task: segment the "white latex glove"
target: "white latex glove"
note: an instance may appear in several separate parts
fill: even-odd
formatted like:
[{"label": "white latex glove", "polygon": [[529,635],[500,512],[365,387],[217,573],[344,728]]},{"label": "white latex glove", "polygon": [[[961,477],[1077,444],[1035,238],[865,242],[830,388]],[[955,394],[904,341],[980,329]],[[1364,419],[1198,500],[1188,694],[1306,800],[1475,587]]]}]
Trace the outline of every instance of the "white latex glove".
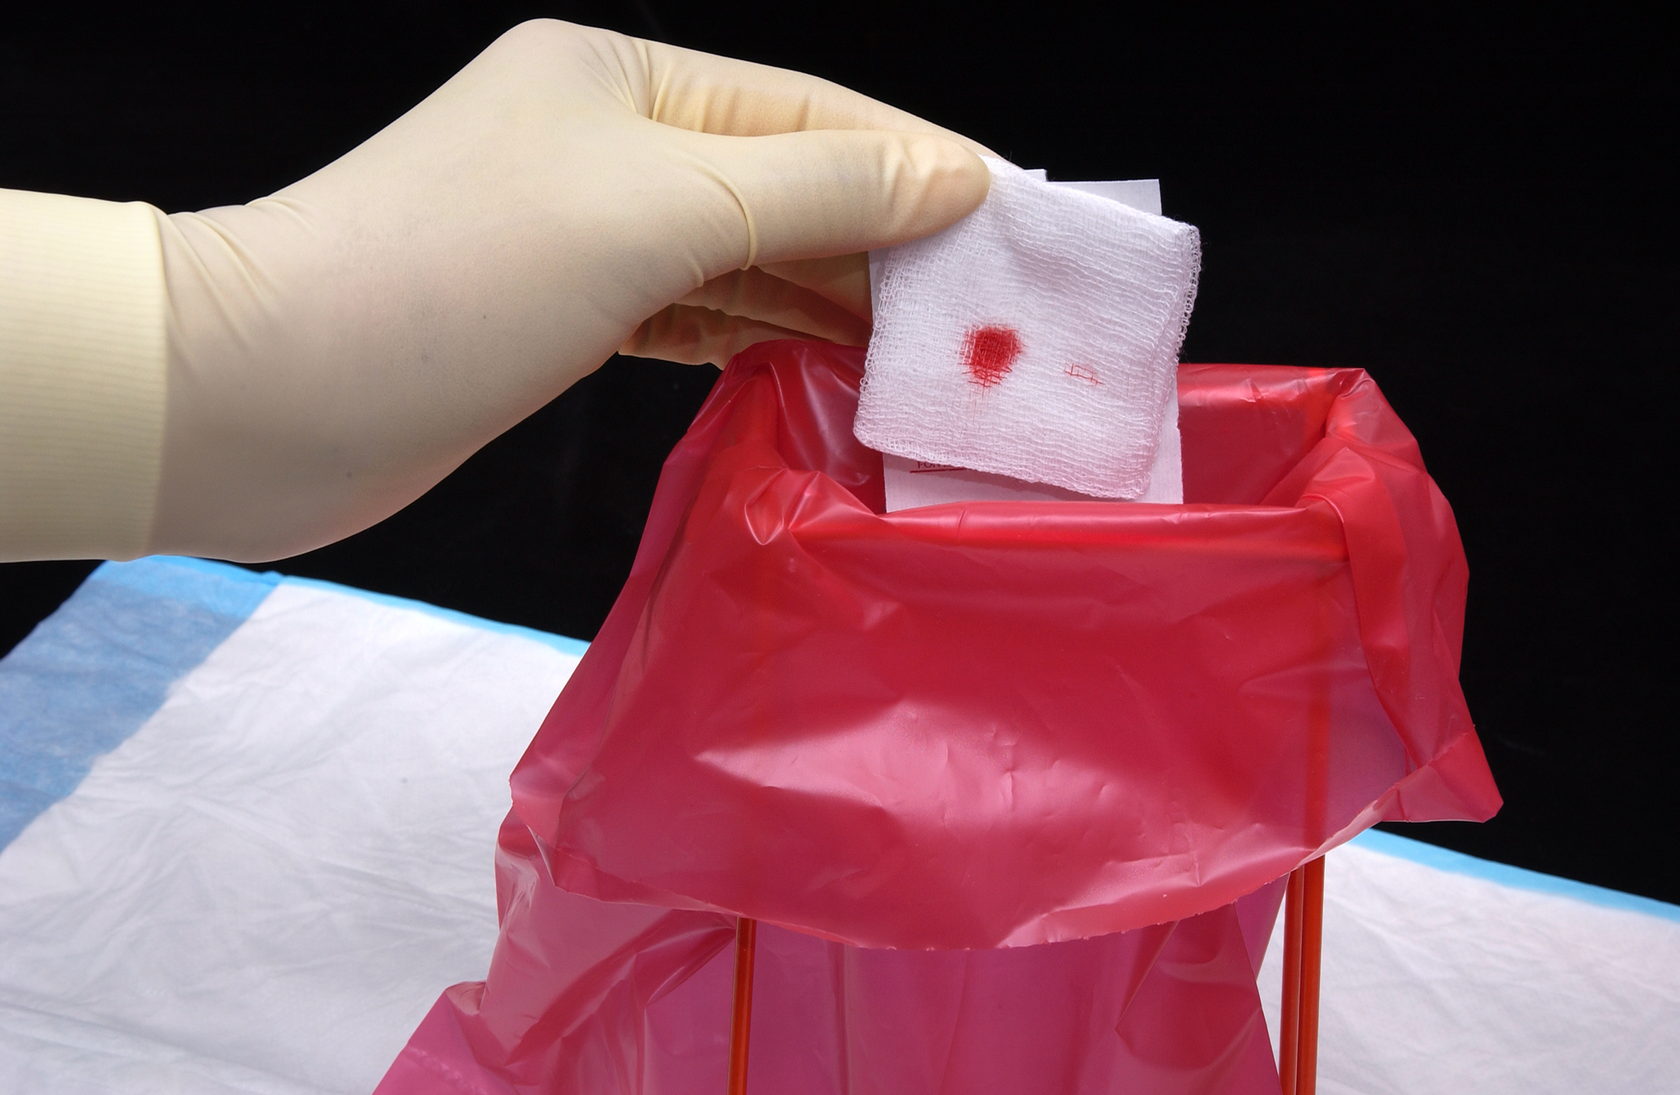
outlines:
[{"label": "white latex glove", "polygon": [[304,180],[248,205],[159,218],[170,309],[167,413],[151,550],[257,561],[292,555],[364,529],[415,499],[480,447],[600,365],[614,351],[720,363],[752,342],[799,333],[858,343],[867,337],[867,280],[860,252],[938,231],[982,201],[989,177],[970,142],[908,115],[816,78],[550,21],[511,30],[429,98],[352,152]]}]

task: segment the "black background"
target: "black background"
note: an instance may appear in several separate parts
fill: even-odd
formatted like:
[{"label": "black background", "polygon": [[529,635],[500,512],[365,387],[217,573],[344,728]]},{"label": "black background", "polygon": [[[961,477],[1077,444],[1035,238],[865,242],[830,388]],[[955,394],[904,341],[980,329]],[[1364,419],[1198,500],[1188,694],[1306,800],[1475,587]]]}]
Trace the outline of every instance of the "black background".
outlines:
[{"label": "black background", "polygon": [[[621,3],[396,3],[347,8],[58,8],[53,16],[8,17],[0,32],[0,186],[146,201],[174,211],[251,200],[328,162],[404,111],[519,19],[545,14],[820,74],[969,134],[1014,160],[1064,179],[1160,177],[1167,214],[1201,227],[1206,265],[1184,359],[1366,367],[1414,432],[1459,521],[1473,573],[1462,680],[1507,807],[1490,824],[1406,826],[1407,834],[1519,865],[1680,902],[1669,814],[1672,654],[1669,564],[1674,537],[1669,431],[1675,280],[1664,151],[1674,143],[1671,34],[1609,15],[1487,18],[1416,10],[1390,23],[1331,9],[1242,15],[1170,6],[1084,8],[1038,3],[986,18],[971,6]],[[661,462],[712,383],[714,370],[616,358],[382,526],[275,567],[586,638],[593,636],[627,573]],[[0,649],[8,649],[78,585],[91,563],[0,565]]]}]

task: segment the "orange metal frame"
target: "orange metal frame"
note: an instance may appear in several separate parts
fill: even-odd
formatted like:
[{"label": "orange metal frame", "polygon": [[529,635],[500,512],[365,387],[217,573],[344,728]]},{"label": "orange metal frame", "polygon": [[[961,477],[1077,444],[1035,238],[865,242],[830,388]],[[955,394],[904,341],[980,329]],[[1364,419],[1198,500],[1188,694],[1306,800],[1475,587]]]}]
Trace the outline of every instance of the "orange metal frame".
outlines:
[{"label": "orange metal frame", "polygon": [[755,919],[740,917],[737,924],[731,1039],[729,1061],[728,1095],[746,1095],[755,944],[757,923]]},{"label": "orange metal frame", "polygon": [[1316,1068],[1321,957],[1324,862],[1322,856],[1297,869],[1289,877],[1286,894],[1279,1064],[1282,1095],[1314,1095],[1316,1088]]},{"label": "orange metal frame", "polygon": [[[1316,1064],[1321,953],[1324,864],[1321,856],[1290,874],[1286,893],[1279,1071],[1282,1095],[1314,1095],[1316,1088]],[[734,984],[727,1095],[746,1095],[751,1013],[756,921],[742,916],[737,923]]]}]

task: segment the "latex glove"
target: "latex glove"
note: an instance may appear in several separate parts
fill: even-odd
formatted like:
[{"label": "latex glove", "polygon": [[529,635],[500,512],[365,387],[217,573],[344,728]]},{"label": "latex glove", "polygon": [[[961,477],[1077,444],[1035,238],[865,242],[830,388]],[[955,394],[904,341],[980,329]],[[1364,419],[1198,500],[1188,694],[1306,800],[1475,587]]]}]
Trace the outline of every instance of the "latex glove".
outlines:
[{"label": "latex glove", "polygon": [[170,316],[167,412],[152,550],[257,561],[295,554],[361,530],[411,502],[485,443],[543,405],[617,351],[719,363],[750,343],[800,332],[854,343],[867,337],[867,282],[859,252],[936,232],[982,201],[989,178],[971,143],[916,118],[815,78],[553,21],[516,27],[410,112],[349,154],[302,181],[249,205],[160,218]]}]

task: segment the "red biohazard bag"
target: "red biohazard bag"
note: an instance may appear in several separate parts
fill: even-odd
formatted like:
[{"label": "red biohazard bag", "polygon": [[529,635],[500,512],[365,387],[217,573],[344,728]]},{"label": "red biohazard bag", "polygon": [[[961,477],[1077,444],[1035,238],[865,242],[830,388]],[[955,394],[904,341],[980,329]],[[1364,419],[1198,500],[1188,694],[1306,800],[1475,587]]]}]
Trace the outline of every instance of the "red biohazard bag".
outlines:
[{"label": "red biohazard bag", "polygon": [[883,514],[882,460],[851,435],[863,351],[803,342],[761,343],[734,359],[665,467],[632,574],[613,611],[518,767],[498,860],[503,934],[487,981],[447,992],[394,1066],[382,1091],[425,1090],[445,1065],[488,1091],[720,1091],[728,1028],[727,977],[718,960],[738,914],[767,923],[757,977],[752,1080],[760,1091],[1097,1091],[1125,1078],[1159,1092],[1277,1090],[1252,979],[1278,902],[1276,879],[1381,819],[1486,819],[1500,804],[1456,681],[1467,570],[1452,516],[1407,432],[1363,371],[1185,365],[1178,374],[1186,504],[965,502]]}]

